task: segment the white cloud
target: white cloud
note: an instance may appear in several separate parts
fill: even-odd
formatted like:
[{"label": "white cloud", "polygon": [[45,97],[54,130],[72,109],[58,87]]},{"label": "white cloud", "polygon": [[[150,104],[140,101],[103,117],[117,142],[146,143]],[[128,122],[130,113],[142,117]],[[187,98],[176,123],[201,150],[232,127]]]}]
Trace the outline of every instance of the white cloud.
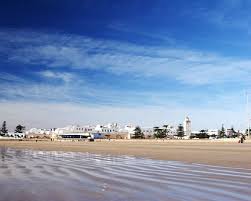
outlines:
[{"label": "white cloud", "polygon": [[[26,80],[22,82],[1,82],[0,89],[0,94],[2,94],[0,100],[14,100],[18,101],[23,100],[29,100],[33,102],[41,101],[43,102],[47,102],[70,103],[90,105],[110,105],[123,107],[128,106],[136,108],[143,104],[147,106],[159,106],[169,108],[189,107],[204,108],[223,108],[227,110],[234,107],[239,108],[244,99],[244,92],[242,91],[237,92],[229,91],[214,90],[210,92],[198,90],[197,92],[185,89],[173,90],[166,91],[138,89],[130,90],[125,90],[115,89],[112,87],[92,84],[84,80],[83,78],[76,77],[68,82],[58,83],[47,81],[47,80],[41,83],[30,80]],[[44,71],[38,75],[42,74],[50,79],[57,79],[59,72],[55,71]],[[15,79],[19,80],[19,77],[15,76]]]},{"label": "white cloud", "polygon": [[[136,90],[116,90],[116,89],[93,85],[87,82],[82,78],[76,77],[68,82],[59,83],[49,82],[38,83],[30,80],[27,80],[21,83],[16,83],[2,82],[0,86],[0,94],[2,94],[1,100],[7,99],[14,100],[23,100],[42,101],[46,102],[50,101],[62,103],[63,102],[81,103],[88,104],[118,105],[129,105],[136,106],[143,103],[149,105],[162,105],[173,104],[174,100],[176,103],[181,95],[182,94],[176,93],[172,94],[171,92],[167,94],[163,94],[156,92],[151,92]],[[46,78],[53,79],[58,78],[60,73],[60,79],[62,78],[61,73],[48,71],[43,71],[38,74]],[[165,101],[168,97],[168,102]]]},{"label": "white cloud", "polygon": [[51,79],[59,79],[64,81],[65,82],[69,82],[73,80],[75,76],[73,73],[63,72],[58,72],[47,70],[43,71],[40,71],[39,74],[40,75],[43,77]]},{"label": "white cloud", "polygon": [[[233,82],[233,74],[235,78],[242,81],[250,74],[251,68],[251,59],[240,59],[221,56],[216,54],[193,50],[175,48],[167,46],[145,46],[115,41],[93,39],[83,36],[56,34],[51,34],[23,31],[0,31],[0,41],[9,44],[5,50],[8,56],[9,61],[16,62],[20,62],[26,64],[33,64],[42,65],[53,68],[59,68],[64,67],[76,69],[93,69],[105,71],[114,74],[129,74],[133,76],[159,76],[174,79],[183,83],[196,85],[222,83],[229,82]],[[11,48],[11,44],[15,44],[15,48]],[[60,75],[53,75],[58,77]]]},{"label": "white cloud", "polygon": [[17,99],[46,100],[60,100],[69,101],[74,99],[69,92],[69,89],[65,86],[55,86],[47,84],[35,84],[31,82],[26,82],[22,84],[19,84],[1,83],[0,88],[0,94],[2,94],[1,100],[2,98],[13,99]]},{"label": "white cloud", "polygon": [[[0,31],[0,42],[6,45],[0,46],[0,51],[6,54],[9,62],[18,62],[29,65],[35,64],[45,66],[48,70],[36,72],[41,77],[49,80],[47,82],[39,83],[31,80],[27,80],[11,74],[4,73],[0,74],[1,83],[0,88],[0,94],[4,94],[8,101],[4,102],[4,98],[0,97],[2,101],[0,105],[1,119],[7,119],[13,126],[21,120],[26,126],[47,127],[63,126],[70,123],[101,123],[111,121],[118,121],[122,123],[134,123],[142,125],[154,125],[167,122],[176,124],[182,122],[185,115],[189,114],[195,122],[195,128],[214,127],[222,123],[241,127],[240,122],[244,122],[242,102],[244,98],[238,93],[224,91],[212,93],[200,88],[197,92],[190,89],[171,91],[161,93],[159,89],[155,91],[135,90],[121,90],[93,85],[78,77],[78,69],[94,69],[98,71],[106,71],[113,75],[122,74],[141,77],[152,76],[161,79],[174,79],[187,85],[205,85],[231,83],[240,83],[245,84],[251,74],[251,60],[230,58],[210,53],[193,50],[176,48],[165,46],[146,46],[114,41],[93,39],[82,36],[58,34],[50,34],[34,32],[13,30]],[[53,79],[65,81],[59,84],[49,82]],[[71,68],[71,73],[67,72],[65,68]],[[17,100],[15,103],[8,100]],[[23,99],[27,102],[19,102]]]}]

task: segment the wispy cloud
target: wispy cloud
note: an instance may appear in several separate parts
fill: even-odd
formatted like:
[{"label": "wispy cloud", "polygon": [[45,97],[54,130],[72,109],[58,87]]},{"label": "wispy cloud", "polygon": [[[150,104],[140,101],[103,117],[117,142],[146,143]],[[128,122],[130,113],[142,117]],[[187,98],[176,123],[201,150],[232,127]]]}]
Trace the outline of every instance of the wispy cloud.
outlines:
[{"label": "wispy cloud", "polygon": [[[136,106],[140,103],[149,104],[159,104],[164,103],[160,100],[164,98],[157,94],[155,94],[155,99],[151,99],[153,94],[147,92],[139,91],[116,90],[110,87],[108,88],[101,87],[91,84],[90,84],[81,77],[74,74],[56,71],[42,71],[37,73],[42,79],[46,79],[41,82],[37,82],[32,80],[24,80],[18,77],[13,75],[15,79],[13,83],[13,79],[3,80],[1,81],[0,90],[0,100],[14,100],[18,101],[22,100],[50,102],[56,102],[61,103],[66,102],[82,104],[95,105],[99,104],[106,105],[132,105]],[[52,82],[56,79],[64,80],[62,82]],[[22,82],[14,82],[16,80],[22,80]],[[9,77],[12,78],[12,74],[8,74]]]},{"label": "wispy cloud", "polygon": [[243,104],[243,91],[233,92],[225,92],[214,90],[213,93],[205,91],[194,91],[183,89],[166,91],[152,90],[121,90],[110,87],[102,87],[95,85],[89,83],[82,78],[81,81],[77,75],[74,79],[61,83],[47,82],[48,77],[54,79],[54,74],[56,75],[60,73],[55,71],[53,75],[51,75],[46,71],[41,74],[46,74],[46,80],[41,83],[37,83],[36,81],[29,80],[25,80],[22,82],[16,82],[2,81],[0,87],[0,101],[7,100],[23,101],[51,103],[68,103],[93,106],[96,105],[120,107],[129,107],[136,108],[144,106],[147,107],[155,106],[169,108],[178,108],[182,107],[197,108],[219,108],[228,110],[234,107],[236,108]]},{"label": "wispy cloud", "polygon": [[24,79],[12,74],[3,72],[0,72],[0,81],[5,81],[16,82],[21,83],[26,81]]},{"label": "wispy cloud", "polygon": [[166,33],[151,33],[148,31],[143,31],[137,26],[138,27],[129,26],[123,23],[119,22],[114,22],[108,25],[108,27],[109,29],[117,31],[124,34],[126,33],[127,34],[139,35],[140,36],[154,41],[158,41],[164,43],[172,45],[177,44],[177,42],[173,37],[167,36],[170,34]]},{"label": "wispy cloud", "polygon": [[[115,41],[95,39],[83,36],[60,34],[49,34],[36,32],[22,31],[14,31],[6,30],[0,32],[2,42],[6,44],[5,52],[8,56],[8,62],[20,62],[24,64],[35,65],[42,65],[52,68],[59,68],[63,67],[75,69],[94,69],[108,72],[114,74],[129,74],[142,77],[147,76],[159,76],[177,80],[183,83],[196,85],[220,83],[229,82],[233,81],[232,77],[233,73],[238,80],[245,80],[246,75],[250,75],[251,65],[251,60],[247,59],[230,58],[215,54],[191,49],[181,49],[168,46],[145,46]],[[47,72],[47,76],[53,76],[59,78],[59,75]],[[64,79],[70,79],[68,75],[63,75]]]},{"label": "wispy cloud", "polygon": [[67,83],[71,81],[76,77],[73,73],[63,72],[58,72],[47,70],[43,71],[41,71],[40,70],[39,75],[45,78],[52,79],[56,79],[56,80],[58,79],[63,81]]}]

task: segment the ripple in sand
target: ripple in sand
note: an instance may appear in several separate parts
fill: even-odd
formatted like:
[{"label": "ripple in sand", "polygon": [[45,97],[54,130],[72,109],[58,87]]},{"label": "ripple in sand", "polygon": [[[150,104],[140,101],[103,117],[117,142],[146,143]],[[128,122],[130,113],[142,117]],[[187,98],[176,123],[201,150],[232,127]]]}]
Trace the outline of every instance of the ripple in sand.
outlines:
[{"label": "ripple in sand", "polygon": [[115,157],[107,155],[100,155],[85,153],[43,152],[24,150],[5,149],[0,152],[3,159],[0,163],[0,201],[13,200],[11,201],[24,200],[53,200],[57,201],[66,200],[86,200],[90,201],[109,200],[126,200],[149,201],[170,200],[177,201],[181,200],[192,201],[198,200],[209,201],[250,201],[251,177],[251,170],[246,169],[222,167],[197,164],[189,164],[172,161],[162,161],[123,156],[119,156]]}]

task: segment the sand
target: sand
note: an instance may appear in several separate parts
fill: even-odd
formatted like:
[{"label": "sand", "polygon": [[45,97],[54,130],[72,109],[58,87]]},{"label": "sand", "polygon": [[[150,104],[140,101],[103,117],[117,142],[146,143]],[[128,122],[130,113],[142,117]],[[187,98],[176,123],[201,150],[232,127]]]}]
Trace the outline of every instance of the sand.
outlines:
[{"label": "sand", "polygon": [[164,140],[166,141],[158,140],[115,140],[107,141],[103,140],[101,141],[90,142],[66,141],[37,141],[0,141],[0,147],[4,146],[21,149],[29,149],[53,151],[80,152],[87,152],[99,154],[126,155],[155,159],[164,160],[179,161],[191,163],[196,163],[223,166],[251,169],[251,141],[247,141],[243,144],[236,143],[239,140],[228,141],[196,140]]}]

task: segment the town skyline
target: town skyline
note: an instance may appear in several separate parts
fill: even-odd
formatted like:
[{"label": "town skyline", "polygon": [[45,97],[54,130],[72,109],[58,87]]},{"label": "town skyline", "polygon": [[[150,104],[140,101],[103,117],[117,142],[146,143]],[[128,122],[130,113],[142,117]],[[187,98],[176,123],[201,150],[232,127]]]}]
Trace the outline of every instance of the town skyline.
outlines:
[{"label": "town skyline", "polygon": [[117,129],[130,128],[133,130],[137,127],[138,127],[144,130],[148,130],[150,129],[153,133],[155,128],[160,128],[165,129],[167,128],[173,130],[170,132],[176,132],[178,128],[182,125],[183,128],[185,133],[187,132],[190,133],[190,134],[186,134],[184,134],[189,136],[191,133],[197,133],[201,131],[208,131],[213,133],[216,131],[218,132],[223,129],[224,130],[231,130],[235,132],[240,132],[245,133],[247,132],[247,128],[241,129],[237,129],[233,124],[229,127],[224,124],[221,124],[221,127],[206,127],[194,128],[190,117],[186,116],[183,121],[180,121],[180,122],[176,124],[168,122],[161,123],[153,125],[146,125],[131,123],[126,123],[122,124],[117,122],[104,122],[85,124],[87,123],[77,123],[69,124],[61,126],[43,127],[39,127],[31,126],[28,127],[23,124],[18,124],[13,127],[9,127],[7,122],[3,120],[3,126],[6,127],[8,133],[15,133],[17,129],[17,127],[22,127],[23,131],[23,132],[27,133],[28,132],[37,132],[42,134],[43,132],[49,134],[46,132],[54,132],[55,130],[62,129],[73,129],[76,131],[78,130],[82,132],[87,128],[91,128],[95,130],[99,130],[101,128],[107,128],[112,127]]}]

